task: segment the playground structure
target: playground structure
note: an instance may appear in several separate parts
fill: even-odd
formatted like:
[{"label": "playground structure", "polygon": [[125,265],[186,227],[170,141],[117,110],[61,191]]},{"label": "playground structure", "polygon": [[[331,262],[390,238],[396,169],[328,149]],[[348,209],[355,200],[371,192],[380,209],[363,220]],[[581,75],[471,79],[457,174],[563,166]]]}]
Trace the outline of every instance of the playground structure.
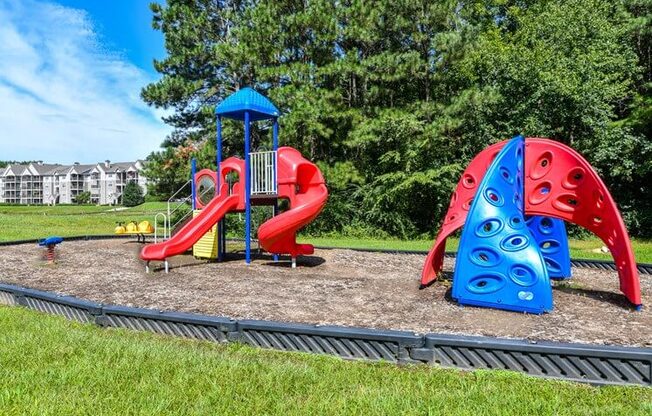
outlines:
[{"label": "playground structure", "polygon": [[[320,213],[327,200],[328,194],[323,177],[317,166],[301,156],[300,152],[290,147],[278,147],[278,119],[280,112],[268,99],[250,88],[244,88],[226,98],[216,107],[217,125],[217,171],[205,170],[195,173],[196,167],[193,162],[191,183],[192,193],[192,208],[201,210],[166,241],[145,246],[141,252],[141,258],[147,262],[146,268],[149,272],[149,261],[163,261],[166,273],[170,270],[167,258],[187,252],[212,230],[216,238],[217,260],[221,262],[226,251],[226,232],[224,218],[227,213],[245,212],[245,260],[248,265],[251,261],[251,205],[270,205],[274,207],[274,216],[258,228],[258,239],[261,247],[274,255],[289,254],[292,260],[292,266],[296,268],[296,257],[300,255],[313,254],[313,245],[296,243],[296,232],[309,223]],[[222,160],[222,117],[244,121],[244,160],[234,157]],[[251,142],[250,125],[252,121],[272,120],[272,151],[250,152]],[[279,214],[278,199],[289,199],[290,209]],[[197,191],[202,188],[214,188],[214,197],[208,201],[201,200],[206,191]],[[237,174],[237,180],[231,184],[227,179],[227,175]]]},{"label": "playground structure", "polygon": [[541,313],[552,310],[552,292],[549,278],[570,278],[570,261],[563,220],[571,222],[588,229],[601,238],[613,254],[620,281],[620,289],[638,310],[641,306],[641,295],[637,269],[626,228],[615,203],[601,180],[586,160],[572,149],[558,142],[545,139],[519,137],[490,146],[475,157],[464,172],[451,198],[449,208],[433,247],[426,259],[422,272],[421,287],[424,288],[435,280],[442,267],[446,238],[463,227],[453,278],[453,298],[464,304],[535,313]]},{"label": "playground structure", "polygon": [[[428,286],[442,269],[445,243],[448,236],[463,227],[453,278],[452,297],[461,304],[540,314],[553,309],[551,279],[567,279],[571,277],[570,256],[564,221],[575,223],[591,231],[602,239],[613,254],[620,281],[620,289],[638,309],[641,305],[640,284],[632,250],[624,223],[612,198],[603,183],[587,161],[569,147],[553,140],[518,137],[490,146],[475,157],[464,172],[453,195],[441,229],[423,267],[420,288]],[[163,232],[165,241],[145,246],[140,255],[149,271],[149,261],[162,261],[169,272],[168,258],[193,250],[194,257],[222,260],[226,251],[226,214],[236,212],[245,214],[245,262],[251,263],[251,206],[256,205],[272,205],[275,215],[257,228],[259,247],[274,255],[289,254],[295,268],[297,256],[313,253],[313,245],[296,243],[296,232],[315,219],[325,205],[328,195],[323,176],[316,166],[291,147],[278,147],[278,109],[265,97],[250,88],[245,88],[228,97],[216,107],[217,125],[217,170],[204,169],[198,172],[194,159],[191,168],[191,197],[193,216],[173,234]],[[244,121],[245,158],[229,157],[222,161],[222,118]],[[259,120],[272,120],[272,151],[251,152],[250,123]],[[279,214],[279,199],[288,199],[290,208]],[[168,227],[171,214],[168,207]]]},{"label": "playground structure", "polygon": [[46,238],[39,241],[39,246],[46,248],[46,254],[45,256],[47,261],[52,264],[55,263],[56,252],[55,251],[57,245],[63,243],[63,238],[56,236],[51,236]]}]

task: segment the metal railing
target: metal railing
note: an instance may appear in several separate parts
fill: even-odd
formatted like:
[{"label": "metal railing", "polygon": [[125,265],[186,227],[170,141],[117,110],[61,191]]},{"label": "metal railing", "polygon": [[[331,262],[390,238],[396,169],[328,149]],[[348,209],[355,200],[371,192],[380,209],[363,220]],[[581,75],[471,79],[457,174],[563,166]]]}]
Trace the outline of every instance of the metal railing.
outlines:
[{"label": "metal railing", "polygon": [[158,219],[161,215],[163,219],[163,233],[162,240],[165,240],[169,238],[169,235],[167,235],[167,230],[168,230],[167,226],[168,218],[165,213],[157,213],[154,218],[154,243],[158,243],[158,229],[159,231],[158,223]]},{"label": "metal railing", "polygon": [[[155,241],[156,243],[158,232],[158,217],[163,215],[163,234],[162,239],[165,240],[171,238],[172,230],[184,221],[185,221],[193,214],[192,205],[192,191],[189,195],[182,197],[179,195],[186,195],[182,192],[191,184],[191,180],[189,180],[177,190],[167,201],[167,215],[164,213],[157,213],[154,219],[155,227]],[[198,199],[210,192],[214,191],[214,186],[210,187],[207,187],[202,193],[198,195]],[[188,211],[184,213],[181,212],[182,207],[186,207]],[[173,217],[175,214],[180,216],[172,223]]]},{"label": "metal railing", "polygon": [[192,181],[188,180],[167,200],[167,233],[171,235],[171,230],[184,220],[190,215],[192,214],[192,209],[185,213],[172,224],[171,225],[172,216],[179,212],[182,207],[188,208],[188,203],[192,208],[192,194],[190,191],[190,195],[180,198],[179,196],[186,188],[190,189],[189,187]]},{"label": "metal railing", "polygon": [[255,152],[249,153],[250,159],[251,195],[261,194],[277,194],[277,151],[264,151],[262,152]]}]

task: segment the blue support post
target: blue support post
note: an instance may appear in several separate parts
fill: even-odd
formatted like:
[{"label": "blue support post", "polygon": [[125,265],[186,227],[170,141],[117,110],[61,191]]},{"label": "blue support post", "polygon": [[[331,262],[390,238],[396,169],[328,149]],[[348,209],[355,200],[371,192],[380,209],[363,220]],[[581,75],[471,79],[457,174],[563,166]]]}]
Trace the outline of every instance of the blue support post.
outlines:
[{"label": "blue support post", "polygon": [[216,151],[216,171],[217,175],[216,184],[216,196],[219,192],[221,182],[220,167],[222,159],[222,133],[221,116],[217,116],[217,128]]},{"label": "blue support post", "polygon": [[192,157],[191,162],[191,191],[192,203],[191,203],[193,212],[195,209],[196,211],[196,197],[197,199],[196,188],[195,178],[196,176],[197,166],[196,159]]},{"label": "blue support post", "polygon": [[[219,194],[221,186],[221,176],[220,167],[222,159],[222,133],[221,116],[217,116],[216,137],[216,181],[215,196],[216,198]],[[222,236],[224,232],[224,221],[221,219],[218,223],[218,261],[223,261],[223,254],[225,251],[225,246],[223,241]]]},{"label": "blue support post", "polygon": [[244,117],[245,145],[245,222],[245,256],[246,264],[251,264],[251,256],[250,249],[251,243],[250,239],[251,235],[251,216],[250,193],[250,116],[250,112],[245,110]]},{"label": "blue support post", "polygon": [[[278,148],[278,135],[279,129],[278,118],[274,118],[273,125],[273,151],[277,152]],[[274,168],[273,173],[274,177],[274,181],[277,187],[277,195],[278,193],[278,184],[277,173],[278,165],[277,167],[278,161],[278,157],[275,158],[274,164]],[[273,211],[274,216],[278,215],[278,197],[274,202]],[[274,262],[278,262],[279,258],[278,254],[274,254],[273,257]]]},{"label": "blue support post", "polygon": [[278,119],[274,117],[273,128],[273,150],[276,151],[278,150],[278,136],[279,128]]}]

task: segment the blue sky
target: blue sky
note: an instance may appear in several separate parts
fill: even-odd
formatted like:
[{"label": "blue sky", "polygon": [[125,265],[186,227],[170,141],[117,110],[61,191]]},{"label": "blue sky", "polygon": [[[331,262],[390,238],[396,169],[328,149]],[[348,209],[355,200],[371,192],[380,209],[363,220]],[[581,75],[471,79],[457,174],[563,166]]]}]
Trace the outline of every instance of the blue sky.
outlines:
[{"label": "blue sky", "polygon": [[76,161],[90,163],[105,160],[122,161],[143,158],[158,147],[170,130],[160,119],[166,111],[149,107],[140,100],[140,88],[159,77],[152,67],[152,59],[165,57],[162,33],[151,29],[151,12],[148,7],[151,0],[49,0],[0,0],[0,160],[42,160],[49,162],[70,163]]},{"label": "blue sky", "polygon": [[151,28],[152,14],[148,5],[153,2],[163,3],[163,1],[143,0],[64,0],[57,3],[70,8],[82,10],[88,13],[88,19],[92,23],[100,41],[107,48],[122,55],[131,62],[150,73],[153,78],[157,76],[152,64],[153,58],[161,59],[165,56],[164,41],[162,33]]}]

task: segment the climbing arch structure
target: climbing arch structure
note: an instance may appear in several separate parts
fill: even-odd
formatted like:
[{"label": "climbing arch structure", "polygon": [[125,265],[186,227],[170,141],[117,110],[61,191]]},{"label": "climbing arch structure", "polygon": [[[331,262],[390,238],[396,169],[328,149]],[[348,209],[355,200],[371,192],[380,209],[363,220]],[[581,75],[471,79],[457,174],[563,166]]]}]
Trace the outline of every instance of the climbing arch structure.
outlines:
[{"label": "climbing arch structure", "polygon": [[[552,278],[565,278],[570,276],[570,264],[567,252],[567,242],[560,231],[564,220],[579,225],[599,236],[611,251],[617,266],[621,290],[634,305],[641,306],[640,287],[636,265],[626,228],[615,203],[601,179],[586,160],[571,148],[559,142],[540,138],[519,138],[511,139],[524,141],[522,198],[523,202],[521,209],[529,227],[528,234],[537,244],[546,265],[546,272]],[[487,173],[495,164],[497,156],[509,141],[504,141],[488,147],[477,155],[466,168],[451,198],[450,205],[434,244],[426,259],[422,272],[421,287],[425,287],[434,281],[442,269],[446,239],[465,225],[478,190]],[[553,228],[555,238],[550,238]]]}]

